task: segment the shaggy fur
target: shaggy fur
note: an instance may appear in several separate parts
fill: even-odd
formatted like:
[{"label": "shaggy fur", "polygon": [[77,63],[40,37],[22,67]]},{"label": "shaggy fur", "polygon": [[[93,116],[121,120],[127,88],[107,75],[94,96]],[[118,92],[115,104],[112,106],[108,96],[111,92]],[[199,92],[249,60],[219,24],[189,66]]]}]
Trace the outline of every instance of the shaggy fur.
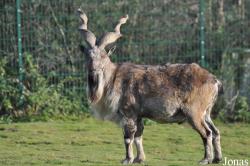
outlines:
[{"label": "shaggy fur", "polygon": [[[161,123],[184,122],[186,119],[201,136],[205,147],[205,152],[204,159],[200,162],[203,164],[211,163],[212,161],[217,162],[221,160],[220,136],[218,130],[214,125],[210,117],[210,113],[218,95],[221,84],[216,77],[195,63],[189,64],[169,64],[162,66],[138,65],[129,63],[113,64],[110,60],[103,72],[103,78],[108,79],[104,85],[98,85],[103,88],[102,93],[99,98],[92,102],[91,106],[96,117],[100,119],[113,121],[123,126],[125,131],[124,134],[127,153],[124,163],[139,162],[144,161],[145,157],[142,145],[142,129],[138,129],[138,123],[142,123],[140,119],[147,118]],[[134,138],[137,149],[138,157],[133,160],[132,149],[132,145]],[[215,156],[213,159],[213,145],[215,152]],[[112,73],[110,76],[108,73]]]},{"label": "shaggy fur", "polygon": [[[211,110],[216,100],[218,95],[222,88],[221,82],[213,75],[195,63],[189,64],[168,64],[159,66],[145,65],[138,65],[130,63],[124,63],[116,64],[111,62],[109,55],[105,50],[105,46],[116,40],[121,36],[119,27],[126,22],[128,16],[121,18],[114,32],[107,33],[99,40],[101,44],[96,43],[96,39],[93,33],[87,30],[87,16],[80,9],[79,11],[82,24],[79,28],[89,46],[87,49],[81,48],[86,56],[86,66],[88,78],[87,83],[88,83],[87,90],[91,109],[95,117],[104,120],[110,120],[122,126],[124,135],[124,141],[126,152],[125,159],[121,162],[125,164],[144,162],[145,158],[142,142],[143,129],[144,129],[142,119],[147,118],[162,123],[180,123],[187,120],[200,135],[203,141],[205,150],[204,158],[199,162],[202,164],[216,163],[222,160],[219,131],[214,125],[210,117]],[[134,142],[137,149],[137,155],[134,159],[132,146]]]}]

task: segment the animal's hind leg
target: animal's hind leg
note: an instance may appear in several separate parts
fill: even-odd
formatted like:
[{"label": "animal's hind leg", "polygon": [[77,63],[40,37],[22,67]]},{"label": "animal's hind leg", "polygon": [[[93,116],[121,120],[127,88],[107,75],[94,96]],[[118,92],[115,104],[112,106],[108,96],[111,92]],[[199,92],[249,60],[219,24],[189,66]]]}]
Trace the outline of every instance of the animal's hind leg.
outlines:
[{"label": "animal's hind leg", "polygon": [[204,156],[204,158],[198,163],[203,164],[207,164],[212,163],[213,156],[212,139],[212,131],[205,122],[204,118],[196,115],[197,116],[192,116],[188,117],[189,122],[192,126],[200,135],[203,141],[205,151]]},{"label": "animal's hind leg", "polygon": [[136,146],[137,150],[137,156],[134,160],[133,163],[141,163],[145,160],[145,156],[143,148],[142,139],[143,141],[142,137],[144,128],[144,125],[142,119],[138,119],[137,122],[137,130],[135,134],[134,142]]},{"label": "animal's hind leg", "polygon": [[213,122],[210,117],[210,114],[207,114],[206,116],[206,120],[205,120],[207,124],[208,124],[210,128],[213,132],[213,137],[212,141],[214,149],[214,153],[215,155],[213,161],[213,163],[219,163],[222,159],[221,145],[220,142],[220,133],[219,131],[215,126]]}]

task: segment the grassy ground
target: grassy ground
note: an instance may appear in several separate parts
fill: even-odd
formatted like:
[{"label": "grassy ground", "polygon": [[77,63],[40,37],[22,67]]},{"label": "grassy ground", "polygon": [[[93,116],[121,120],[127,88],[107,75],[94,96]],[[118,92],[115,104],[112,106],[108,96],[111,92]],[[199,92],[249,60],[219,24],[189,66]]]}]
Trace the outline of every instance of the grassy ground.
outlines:
[{"label": "grassy ground", "polygon": [[[96,166],[101,165],[120,165],[120,161],[123,157],[124,153],[124,149],[121,129],[111,123],[96,121],[90,118],[80,122],[47,122],[4,124],[0,124],[0,165],[88,165],[92,165]],[[147,159],[144,165],[166,166],[183,165],[187,166],[196,165],[197,161],[201,159],[203,155],[203,151],[202,142],[199,136],[186,124],[182,125],[172,124],[164,125],[154,124],[145,127],[144,142],[146,155]],[[216,123],[221,132],[222,138],[222,143],[223,155],[231,159],[248,159],[250,162],[250,124],[233,124],[227,125],[220,123]]]}]

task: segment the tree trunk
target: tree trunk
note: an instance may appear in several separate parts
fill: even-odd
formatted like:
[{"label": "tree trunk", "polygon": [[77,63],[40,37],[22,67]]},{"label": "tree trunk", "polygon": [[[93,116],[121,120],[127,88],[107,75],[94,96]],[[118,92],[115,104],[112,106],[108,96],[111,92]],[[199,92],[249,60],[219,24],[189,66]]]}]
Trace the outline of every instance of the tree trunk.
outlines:
[{"label": "tree trunk", "polygon": [[212,31],[213,27],[213,17],[212,4],[213,4],[212,1],[214,0],[209,0],[208,2],[208,6],[207,9],[208,7],[208,12],[207,17],[208,27],[209,31]]},{"label": "tree trunk", "polygon": [[218,29],[220,29],[224,27],[225,23],[224,8],[224,0],[218,0],[217,2],[218,10],[218,14],[217,25]]},{"label": "tree trunk", "polygon": [[245,0],[238,0],[238,12],[241,19],[244,20],[245,18]]}]

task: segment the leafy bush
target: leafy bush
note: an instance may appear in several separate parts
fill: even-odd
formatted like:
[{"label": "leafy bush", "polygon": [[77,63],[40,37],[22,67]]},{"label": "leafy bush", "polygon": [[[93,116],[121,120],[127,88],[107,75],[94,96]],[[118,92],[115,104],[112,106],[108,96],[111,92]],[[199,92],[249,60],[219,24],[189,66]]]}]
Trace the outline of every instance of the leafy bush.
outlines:
[{"label": "leafy bush", "polygon": [[43,120],[60,119],[77,119],[82,118],[86,116],[87,106],[86,100],[84,95],[80,95],[75,92],[65,91],[64,85],[64,81],[71,78],[68,78],[63,80],[57,84],[49,84],[48,79],[41,75],[38,71],[38,66],[34,65],[32,57],[30,54],[25,54],[25,70],[24,72],[25,80],[23,83],[23,94],[22,97],[19,88],[19,82],[16,76],[6,72],[11,70],[7,68],[7,62],[4,58],[0,60],[0,110],[1,120],[7,122],[24,120],[27,121]]},{"label": "leafy bush", "polygon": [[18,80],[14,77],[13,77],[7,72],[8,70],[7,59],[5,58],[1,58],[0,61],[0,115],[2,120],[4,120],[11,121],[8,115],[15,115],[15,111],[18,110],[18,98],[19,94],[18,85]]},{"label": "leafy bush", "polygon": [[250,122],[250,113],[249,106],[247,100],[247,98],[243,96],[239,96],[241,97],[238,97],[235,104],[234,119],[236,121]]},{"label": "leafy bush", "polygon": [[250,122],[250,114],[248,97],[246,96],[247,88],[247,83],[243,82],[242,77],[247,82],[246,74],[248,71],[246,67],[248,62],[244,53],[237,52],[231,51],[226,49],[222,56],[222,64],[220,70],[218,70],[218,74],[223,82],[223,86],[224,92],[223,97],[219,97],[219,99],[213,112],[215,115],[219,115],[220,119],[227,122]]},{"label": "leafy bush", "polygon": [[233,99],[231,103],[226,103],[226,104],[221,110],[219,113],[219,116],[222,121],[227,122],[245,122],[249,123],[250,121],[250,111],[249,106],[247,100],[247,98],[243,96],[237,96],[233,102]]}]

